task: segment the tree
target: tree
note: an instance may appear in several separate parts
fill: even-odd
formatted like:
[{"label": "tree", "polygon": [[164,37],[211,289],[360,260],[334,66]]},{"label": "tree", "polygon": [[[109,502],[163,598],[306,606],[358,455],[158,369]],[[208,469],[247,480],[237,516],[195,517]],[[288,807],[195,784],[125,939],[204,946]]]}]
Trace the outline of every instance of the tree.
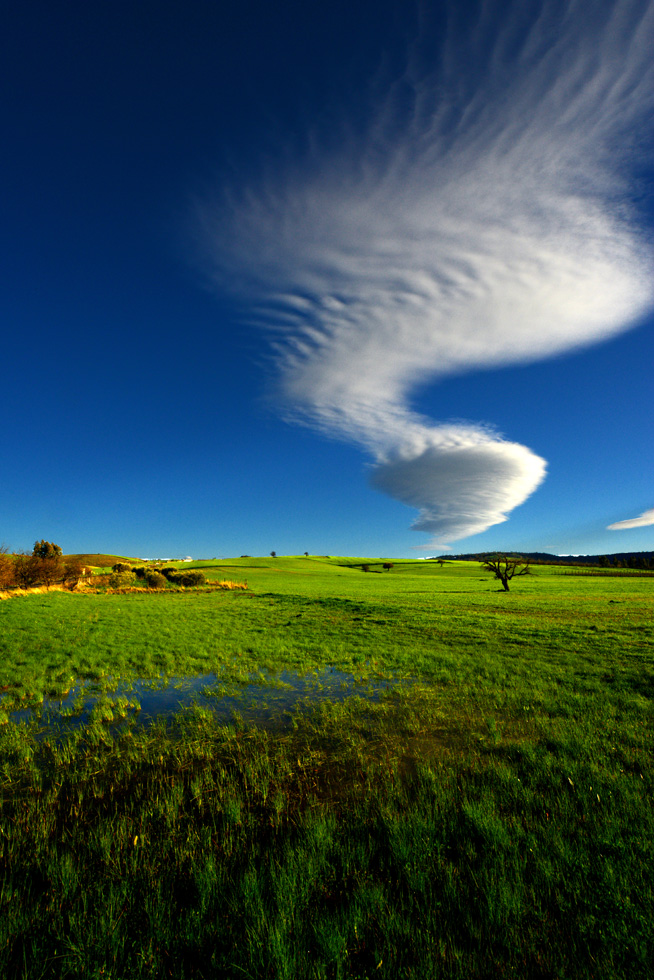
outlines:
[{"label": "tree", "polygon": [[37,584],[36,573],[36,564],[37,560],[26,552],[22,551],[15,555],[14,562],[15,583],[18,588],[29,588]]},{"label": "tree", "polygon": [[9,589],[15,585],[15,568],[13,558],[9,555],[8,550],[4,545],[0,545],[0,590]]},{"label": "tree", "polygon": [[77,558],[70,558],[64,563],[63,576],[63,581],[65,586],[72,590],[77,586],[84,575],[84,567],[81,561]]},{"label": "tree", "polygon": [[62,580],[64,576],[64,564],[61,547],[43,540],[35,542],[31,555],[21,551],[14,559],[15,581],[17,586],[25,588],[41,585],[49,586]]},{"label": "tree", "polygon": [[42,539],[34,544],[31,562],[34,569],[36,583],[49,586],[62,579],[64,572],[64,565],[61,547],[55,544]]},{"label": "tree", "polygon": [[518,555],[491,555],[482,562],[482,568],[493,573],[496,578],[501,581],[505,591],[509,592],[509,582],[515,575],[521,575],[530,574],[530,560]]},{"label": "tree", "polygon": [[275,558],[276,556],[276,551],[271,551],[270,554],[271,557]]},{"label": "tree", "polygon": [[45,540],[41,538],[41,541],[36,541],[34,545],[32,553],[34,557],[43,558],[62,558],[62,551],[61,547]]}]

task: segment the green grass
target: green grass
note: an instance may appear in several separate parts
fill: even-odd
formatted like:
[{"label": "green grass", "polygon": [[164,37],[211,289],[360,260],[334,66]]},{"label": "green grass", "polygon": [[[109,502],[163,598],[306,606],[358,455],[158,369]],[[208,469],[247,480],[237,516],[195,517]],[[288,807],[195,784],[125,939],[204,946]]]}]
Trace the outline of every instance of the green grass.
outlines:
[{"label": "green grass", "polygon": [[23,695],[64,688],[72,679],[95,678],[110,691],[109,678],[216,671],[227,679],[276,670],[317,671],[328,665],[363,676],[411,676],[417,683],[373,703],[362,698],[305,707],[283,731],[261,731],[238,722],[221,727],[210,712],[196,708],[141,731],[132,726],[112,734],[101,717],[130,707],[107,696],[89,726],[64,736],[39,732],[38,723],[0,728],[0,975],[21,978],[64,977],[569,978],[649,978],[654,954],[653,692],[653,583],[646,579],[566,577],[547,567],[515,580],[508,595],[474,563],[395,562],[392,571],[375,574],[375,560],[277,558],[198,563],[209,577],[248,579],[249,593],[212,592],[109,595],[42,594],[5,601],[0,608],[0,681],[13,705]]}]

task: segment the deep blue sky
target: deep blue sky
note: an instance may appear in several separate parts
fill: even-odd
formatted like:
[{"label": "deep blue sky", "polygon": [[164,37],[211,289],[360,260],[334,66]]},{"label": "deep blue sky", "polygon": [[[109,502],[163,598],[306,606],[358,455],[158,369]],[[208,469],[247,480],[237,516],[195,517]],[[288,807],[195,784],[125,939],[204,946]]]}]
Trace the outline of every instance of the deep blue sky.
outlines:
[{"label": "deep blue sky", "polygon": [[[404,2],[80,3],[27,2],[6,11],[2,34],[2,472],[0,476],[0,541],[16,551],[45,536],[68,552],[95,551],[146,556],[320,553],[399,557],[440,552],[503,549],[585,553],[654,549],[654,524],[609,532],[606,527],[654,509],[652,478],[654,326],[646,281],[652,267],[652,133],[642,124],[652,103],[652,78],[637,62],[628,68],[640,82],[638,99],[616,109],[623,131],[598,106],[575,103],[573,84],[550,96],[562,79],[548,53],[562,31],[540,23],[540,3],[486,5],[485,20],[475,3],[419,6]],[[609,326],[570,321],[576,340],[557,339],[544,352],[540,316],[554,294],[552,317],[584,303],[608,282]],[[628,260],[637,254],[644,298],[633,312],[625,261],[612,266],[613,238]],[[627,1],[626,29],[651,44],[651,4]],[[506,350],[496,361],[486,340],[473,356],[487,307]],[[510,99],[534,99],[535,122],[515,128]],[[597,266],[577,298],[580,251],[593,260],[597,238]],[[399,293],[419,310],[401,327],[393,324]],[[456,456],[448,451],[441,423],[455,423]],[[605,55],[618,76],[619,51],[606,42]],[[579,6],[556,0],[562,24]],[[502,503],[504,481],[524,503]],[[611,35],[615,25],[597,24],[598,36]],[[596,147],[608,158],[595,174]],[[517,333],[534,312],[532,334]],[[566,98],[576,118],[566,130]],[[474,229],[489,237],[478,251]],[[492,525],[499,506],[509,519]],[[481,302],[458,311],[473,293]],[[410,530],[419,510],[423,531]]]}]

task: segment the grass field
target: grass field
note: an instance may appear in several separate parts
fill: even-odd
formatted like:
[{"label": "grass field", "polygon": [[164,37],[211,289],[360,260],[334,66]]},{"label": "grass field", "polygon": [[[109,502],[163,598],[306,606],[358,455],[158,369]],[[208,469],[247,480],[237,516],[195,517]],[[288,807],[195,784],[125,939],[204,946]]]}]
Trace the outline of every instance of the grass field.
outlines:
[{"label": "grass field", "polygon": [[5,724],[0,732],[0,975],[15,977],[540,977],[649,977],[654,956],[653,693],[654,579],[568,576],[549,566],[514,580],[509,594],[475,563],[396,562],[388,572],[374,559],[310,557],[197,562],[209,579],[247,581],[248,591],[189,590],[116,594],[52,592],[13,599],[0,605],[0,678],[5,710],[59,693],[84,678],[108,695],[117,679],[215,673],[230,687],[258,678],[264,689],[281,670],[311,675],[329,666],[362,678],[413,679],[373,704],[363,696],[309,704],[275,731],[219,722],[205,709],[193,708],[147,729],[111,729],[99,720],[67,734],[44,732],[37,719],[29,725]]}]

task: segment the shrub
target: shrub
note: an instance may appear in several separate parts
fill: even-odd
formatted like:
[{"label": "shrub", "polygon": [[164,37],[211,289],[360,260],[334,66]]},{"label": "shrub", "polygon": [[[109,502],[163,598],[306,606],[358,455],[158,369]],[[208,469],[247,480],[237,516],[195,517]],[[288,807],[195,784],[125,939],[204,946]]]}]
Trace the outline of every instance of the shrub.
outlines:
[{"label": "shrub", "polygon": [[126,570],[128,571],[113,571],[108,580],[108,584],[110,588],[121,588],[128,587],[132,584],[133,580],[131,569]]},{"label": "shrub", "polygon": [[167,583],[167,579],[157,570],[149,567],[145,572],[145,581],[149,589],[150,588],[164,588]]},{"label": "shrub", "polygon": [[163,567],[160,571],[162,575],[166,577],[169,581],[173,581],[175,577],[178,573],[178,569],[172,566]]},{"label": "shrub", "polygon": [[206,584],[206,576],[200,570],[179,571],[174,568],[171,573],[167,575],[168,581],[176,585],[188,587],[200,586]]},{"label": "shrub", "polygon": [[112,571],[115,573],[130,572],[134,571],[128,563],[118,562],[112,566]]}]

